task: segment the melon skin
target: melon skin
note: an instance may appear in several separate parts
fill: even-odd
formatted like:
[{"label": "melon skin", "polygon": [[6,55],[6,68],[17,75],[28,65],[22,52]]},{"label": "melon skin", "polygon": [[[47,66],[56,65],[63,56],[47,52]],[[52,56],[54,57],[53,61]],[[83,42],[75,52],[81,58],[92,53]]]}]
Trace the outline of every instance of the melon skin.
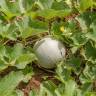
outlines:
[{"label": "melon skin", "polygon": [[52,68],[56,67],[56,65],[59,61],[63,60],[65,56],[65,50],[66,52],[65,47],[63,44],[63,43],[60,42],[60,41],[53,39],[49,37],[48,37],[41,39],[41,40],[36,42],[36,45],[35,43],[33,50],[34,48],[34,51],[38,59],[38,62],[40,66],[48,69],[52,69]]}]

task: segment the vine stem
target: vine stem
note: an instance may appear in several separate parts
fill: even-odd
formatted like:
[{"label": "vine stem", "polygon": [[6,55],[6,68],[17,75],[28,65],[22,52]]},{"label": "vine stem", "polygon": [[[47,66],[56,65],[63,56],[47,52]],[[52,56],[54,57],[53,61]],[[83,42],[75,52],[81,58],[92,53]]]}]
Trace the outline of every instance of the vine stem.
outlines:
[{"label": "vine stem", "polygon": [[51,35],[51,29],[52,23],[49,19],[48,26],[48,34]]}]

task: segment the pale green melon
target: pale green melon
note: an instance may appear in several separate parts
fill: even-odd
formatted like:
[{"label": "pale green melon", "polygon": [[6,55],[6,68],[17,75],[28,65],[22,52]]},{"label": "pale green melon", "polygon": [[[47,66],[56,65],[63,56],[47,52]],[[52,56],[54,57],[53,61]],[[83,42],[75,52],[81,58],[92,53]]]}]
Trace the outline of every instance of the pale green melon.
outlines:
[{"label": "pale green melon", "polygon": [[38,59],[38,61],[41,67],[42,67],[46,68],[51,69],[55,67],[56,67],[56,65],[57,63],[65,58],[65,48],[63,44],[59,41],[51,38],[49,37],[45,37],[47,38],[43,38],[42,40],[36,42],[35,47],[34,45],[34,50],[36,55]]}]

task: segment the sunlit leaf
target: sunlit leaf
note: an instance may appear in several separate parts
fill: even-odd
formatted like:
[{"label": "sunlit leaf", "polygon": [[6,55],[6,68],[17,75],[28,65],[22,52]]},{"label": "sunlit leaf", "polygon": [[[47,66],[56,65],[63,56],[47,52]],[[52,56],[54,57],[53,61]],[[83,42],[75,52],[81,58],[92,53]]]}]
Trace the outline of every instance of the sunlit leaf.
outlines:
[{"label": "sunlit leaf", "polygon": [[23,54],[17,58],[16,63],[16,67],[18,67],[20,69],[24,69],[26,65],[30,63],[34,60],[36,59],[34,58],[36,58],[34,54],[29,54],[31,53],[27,54]]},{"label": "sunlit leaf", "polygon": [[83,11],[84,11],[89,8],[92,7],[93,4],[93,0],[80,0],[80,10]]},{"label": "sunlit leaf", "polygon": [[3,96],[10,96],[16,87],[20,82],[21,81],[23,80],[23,76],[22,72],[12,72],[0,80],[0,95]]}]

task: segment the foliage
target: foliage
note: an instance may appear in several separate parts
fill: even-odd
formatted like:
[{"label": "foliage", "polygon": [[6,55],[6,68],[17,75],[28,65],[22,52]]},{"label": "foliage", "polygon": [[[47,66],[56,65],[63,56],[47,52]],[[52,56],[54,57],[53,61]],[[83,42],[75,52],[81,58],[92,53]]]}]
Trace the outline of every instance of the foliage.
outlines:
[{"label": "foliage", "polygon": [[[55,38],[60,40],[65,44],[67,52],[66,53],[66,58],[57,66],[54,78],[58,80],[60,84],[56,84],[51,80],[47,80],[41,83],[40,87],[40,91],[37,93],[33,90],[30,91],[29,95],[32,96],[96,96],[96,9],[96,1],[94,0],[0,0],[0,74],[2,74],[2,72],[6,72],[6,70],[10,67],[12,67],[13,72],[9,72],[9,74],[7,74],[7,73],[3,76],[0,75],[0,96],[24,96],[23,92],[17,88],[16,88],[19,84],[21,81],[26,82],[31,78],[34,72],[33,73],[32,65],[30,68],[29,64],[30,65],[37,60],[37,59],[32,48],[34,44],[34,39],[36,42],[39,38],[43,38],[42,34],[46,34],[51,35]],[[32,38],[32,40],[29,39]]]}]

